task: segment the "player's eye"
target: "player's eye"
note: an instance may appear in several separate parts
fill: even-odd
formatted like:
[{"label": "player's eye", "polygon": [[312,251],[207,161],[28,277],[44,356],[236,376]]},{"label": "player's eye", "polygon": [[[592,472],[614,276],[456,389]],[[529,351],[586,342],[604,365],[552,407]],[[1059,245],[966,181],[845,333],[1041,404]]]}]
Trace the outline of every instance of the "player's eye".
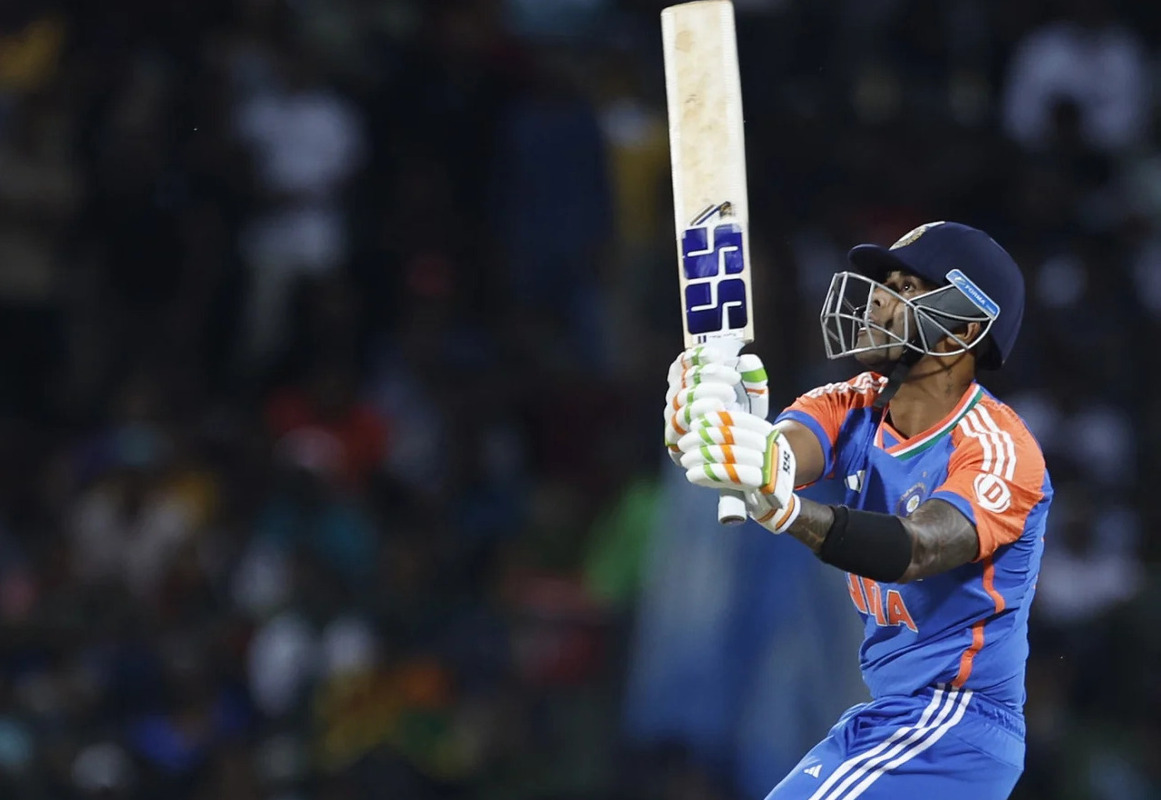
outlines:
[{"label": "player's eye", "polygon": [[915,284],[909,280],[903,280],[901,286],[901,294],[908,294],[914,292],[916,288]]}]

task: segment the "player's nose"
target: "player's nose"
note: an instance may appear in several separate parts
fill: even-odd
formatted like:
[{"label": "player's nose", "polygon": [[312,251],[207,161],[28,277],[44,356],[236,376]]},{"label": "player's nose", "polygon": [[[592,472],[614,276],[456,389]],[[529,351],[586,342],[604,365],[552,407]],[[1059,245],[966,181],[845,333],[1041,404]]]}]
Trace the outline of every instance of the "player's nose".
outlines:
[{"label": "player's nose", "polygon": [[871,295],[871,303],[877,307],[881,307],[890,302],[893,298],[890,292],[883,287],[877,285],[872,288]]},{"label": "player's nose", "polygon": [[869,305],[869,311],[875,317],[883,317],[888,316],[896,301],[889,291],[877,287],[872,290]]}]

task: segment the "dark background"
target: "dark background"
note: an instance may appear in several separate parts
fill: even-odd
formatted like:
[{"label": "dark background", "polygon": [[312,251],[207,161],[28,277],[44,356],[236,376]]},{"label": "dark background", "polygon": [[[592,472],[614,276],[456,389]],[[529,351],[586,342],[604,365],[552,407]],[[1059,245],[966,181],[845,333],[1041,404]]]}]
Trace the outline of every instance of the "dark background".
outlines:
[{"label": "dark background", "polygon": [[[855,673],[858,627],[840,579],[791,542],[713,522],[713,497],[687,487],[660,448],[665,369],[680,348],[658,0],[1,0],[0,22],[0,796],[7,798],[641,798],[661,800],[760,798],[863,690]],[[1156,350],[1161,319],[1161,162],[1158,91],[1161,15],[1154,3],[1011,0],[753,0],[738,3],[759,332],[776,406],[854,366],[824,362],[816,317],[827,283],[854,242],[891,242],[918,223],[949,218],[987,229],[1023,264],[1030,294],[1022,338],[1008,368],[984,382],[1022,413],[1042,442],[1058,489],[1033,619],[1027,768],[1017,798],[1161,798],[1161,618],[1155,605],[1160,521]]]}]

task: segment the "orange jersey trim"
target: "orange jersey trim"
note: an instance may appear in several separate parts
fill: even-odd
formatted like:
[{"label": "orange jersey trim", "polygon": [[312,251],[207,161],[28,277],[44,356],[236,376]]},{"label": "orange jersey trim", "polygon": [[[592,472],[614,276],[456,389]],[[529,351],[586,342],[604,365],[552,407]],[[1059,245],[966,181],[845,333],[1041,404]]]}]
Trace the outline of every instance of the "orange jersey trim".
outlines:
[{"label": "orange jersey trim", "polygon": [[967,682],[971,674],[975,656],[982,648],[984,643],[984,621],[980,620],[971,627],[972,637],[972,642],[962,655],[958,672],[951,684],[956,688],[960,688]]},{"label": "orange jersey trim", "polygon": [[[959,670],[951,685],[960,689],[970,677],[976,654],[983,648],[985,641],[985,635],[984,630],[987,620],[980,620],[971,626],[972,640],[961,656]],[[1003,597],[996,589],[994,584],[995,572],[992,556],[988,556],[983,561],[982,585],[985,591],[993,601],[995,614],[1001,613],[1007,605]]]}]

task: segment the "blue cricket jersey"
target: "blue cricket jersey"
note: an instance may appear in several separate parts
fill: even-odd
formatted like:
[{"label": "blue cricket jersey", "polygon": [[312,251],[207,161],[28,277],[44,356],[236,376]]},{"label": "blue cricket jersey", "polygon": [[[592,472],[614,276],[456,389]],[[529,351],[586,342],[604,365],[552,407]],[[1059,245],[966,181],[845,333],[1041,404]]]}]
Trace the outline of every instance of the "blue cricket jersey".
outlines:
[{"label": "blue cricket jersey", "polygon": [[893,429],[873,403],[887,379],[869,371],[846,382],[827,385],[802,396],[777,418],[797,421],[816,433],[827,460],[824,475],[844,482],[846,506],[908,517],[922,502],[935,498],[951,503],[973,522],[980,538],[978,558],[948,572],[906,584],[881,583],[847,574],[852,601],[866,623],[860,654],[861,671],[873,697],[916,694],[940,683],[969,689],[1019,713],[1023,710],[1028,618],[1040,565],[1046,520],[1053,492],[1040,447],[1017,414],[974,382],[952,412],[940,424],[907,439]]}]

